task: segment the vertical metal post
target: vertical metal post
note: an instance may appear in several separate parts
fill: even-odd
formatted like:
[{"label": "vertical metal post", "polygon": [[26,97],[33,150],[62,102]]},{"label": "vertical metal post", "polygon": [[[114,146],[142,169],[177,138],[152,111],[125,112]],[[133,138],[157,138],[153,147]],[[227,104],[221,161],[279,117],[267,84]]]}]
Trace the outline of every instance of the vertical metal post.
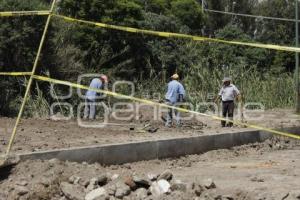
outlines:
[{"label": "vertical metal post", "polygon": [[50,23],[51,17],[52,12],[53,12],[56,1],[57,0],[53,0],[51,6],[50,10],[50,14],[48,15],[46,23],[44,29],[43,33],[39,46],[36,57],[34,62],[33,67],[29,81],[26,87],[26,89],[22,103],[19,111],[18,116],[15,123],[12,133],[6,152],[6,158],[7,158],[13,145],[19,123],[23,113],[30,91],[33,80],[33,75],[35,75],[36,70],[40,56],[44,43],[48,29]]},{"label": "vertical metal post", "polygon": [[[296,52],[295,57],[295,76],[296,94],[296,112],[299,113],[300,113],[300,99],[299,76],[299,54],[300,53]],[[299,21],[298,4],[298,0],[296,0],[295,5],[295,12],[296,20],[295,24],[296,42],[296,47],[299,47]]]}]

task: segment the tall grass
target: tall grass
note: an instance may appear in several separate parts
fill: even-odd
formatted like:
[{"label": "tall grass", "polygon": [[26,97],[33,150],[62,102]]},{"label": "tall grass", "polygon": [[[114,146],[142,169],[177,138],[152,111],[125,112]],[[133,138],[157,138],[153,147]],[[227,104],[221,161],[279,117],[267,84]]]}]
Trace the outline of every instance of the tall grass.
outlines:
[{"label": "tall grass", "polygon": [[[255,68],[249,69],[242,68],[233,70],[229,72],[225,72],[219,69],[200,66],[191,66],[186,72],[182,81],[185,87],[187,94],[187,101],[195,105],[204,102],[213,102],[214,98],[217,97],[219,91],[222,85],[222,79],[226,76],[232,77],[234,83],[238,88],[241,91],[244,102],[259,103],[263,104],[265,108],[269,109],[274,108],[288,108],[293,106],[295,102],[294,98],[295,90],[294,82],[292,74],[284,73],[276,76],[269,74],[260,74]],[[154,81],[139,84],[138,88],[140,97],[144,93],[153,94],[154,91],[161,93],[161,97],[163,100],[167,83],[163,83]]]},{"label": "tall grass", "polygon": [[[34,89],[34,90],[28,97],[25,106],[23,114],[24,117],[43,118],[47,118],[49,115],[50,107],[48,101],[46,100],[46,96],[40,88],[37,82]],[[9,107],[16,113],[18,113],[21,105],[23,101],[23,96],[18,96],[15,100],[10,103]],[[26,78],[23,84],[24,88],[25,88],[28,82]]]},{"label": "tall grass", "polygon": [[[292,107],[294,104],[294,83],[293,76],[287,73],[275,76],[268,74],[262,74],[258,73],[255,69],[249,71],[247,70],[236,72],[238,71],[233,72],[230,74],[233,80],[233,84],[237,86],[241,92],[244,102],[249,102],[260,103],[264,105],[267,109],[274,108],[283,108]],[[221,86],[221,81],[224,75],[223,70],[202,68],[201,70],[198,70],[188,75],[184,81],[186,85],[187,91],[191,93],[190,97],[190,101],[194,103],[210,101],[212,96],[217,96],[218,93]]]}]

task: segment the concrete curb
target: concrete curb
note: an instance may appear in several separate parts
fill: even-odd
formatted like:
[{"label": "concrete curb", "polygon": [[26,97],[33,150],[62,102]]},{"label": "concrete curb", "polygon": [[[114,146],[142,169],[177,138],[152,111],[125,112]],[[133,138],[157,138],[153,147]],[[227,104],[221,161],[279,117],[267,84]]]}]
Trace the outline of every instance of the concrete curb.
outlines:
[{"label": "concrete curb", "polygon": [[123,144],[117,144],[93,146],[45,151],[22,154],[19,155],[21,160],[32,160],[37,159],[46,160],[54,158],[64,161],[93,163],[97,162],[103,165],[114,165],[147,160],[160,159],[184,156],[185,155],[198,154],[217,149],[224,149],[250,143],[261,142],[273,136],[271,134],[256,130],[252,131],[247,131],[232,133],[225,133],[221,134],[191,137],[186,137],[170,139],[149,141],[125,143]]}]

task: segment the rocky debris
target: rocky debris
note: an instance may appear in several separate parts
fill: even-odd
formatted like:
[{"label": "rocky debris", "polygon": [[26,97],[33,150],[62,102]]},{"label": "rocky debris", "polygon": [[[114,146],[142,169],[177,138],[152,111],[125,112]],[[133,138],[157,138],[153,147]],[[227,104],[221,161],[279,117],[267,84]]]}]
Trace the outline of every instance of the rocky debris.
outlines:
[{"label": "rocky debris", "polygon": [[52,159],[51,159],[48,161],[49,167],[53,167],[58,164],[59,164],[60,161],[58,159],[54,158]]},{"label": "rocky debris", "polygon": [[170,190],[171,185],[170,184],[167,180],[162,179],[157,182],[157,183],[162,191],[164,192],[162,193],[168,193]]},{"label": "rocky debris", "polygon": [[150,181],[154,181],[157,180],[158,176],[157,174],[149,173],[147,176]]},{"label": "rocky debris", "polygon": [[216,185],[212,179],[207,179],[203,181],[203,186],[207,189],[211,189],[216,188]]},{"label": "rocky debris", "polygon": [[164,171],[162,174],[161,173],[157,179],[158,180],[164,179],[168,181],[170,181],[172,179],[173,175],[171,171],[169,170]]},{"label": "rocky debris", "polygon": [[85,181],[81,182],[81,186],[82,185],[86,187],[86,191],[88,191],[88,192],[93,190],[101,186],[103,186],[107,183],[108,179],[106,175],[103,174],[98,177],[93,178],[88,181]]},{"label": "rocky debris", "polygon": [[196,196],[199,196],[197,197],[201,196],[201,195],[205,190],[203,186],[198,184],[199,185],[195,185],[194,190],[194,194],[195,192]]},{"label": "rocky debris", "polygon": [[119,178],[119,174],[113,174],[111,178],[111,180],[115,180]]},{"label": "rocky debris", "polygon": [[147,198],[148,194],[148,190],[147,190],[144,188],[141,188],[137,189],[133,195],[133,199],[134,198],[138,200],[142,200]]},{"label": "rocky debris", "polygon": [[105,186],[104,186],[108,194],[108,195],[113,196],[115,195],[116,191],[117,188],[115,184],[114,183],[112,184],[108,184]]},{"label": "rocky debris", "polygon": [[228,194],[220,196],[222,197],[222,200],[234,200],[235,199],[233,195],[229,195]]},{"label": "rocky debris", "polygon": [[129,186],[131,190],[135,190],[137,187],[137,186],[134,180],[131,176],[127,176],[129,177],[125,177],[124,183]]},{"label": "rocky debris", "polygon": [[15,186],[15,190],[17,195],[22,196],[28,193],[29,193],[29,191],[27,187],[23,186]]},{"label": "rocky debris", "polygon": [[116,183],[116,188],[115,197],[118,198],[122,199],[125,196],[129,195],[131,191],[129,186],[124,183],[120,181]]},{"label": "rocky debris", "polygon": [[49,187],[51,183],[51,182],[48,178],[44,177],[42,177],[39,182],[39,183],[45,187]]},{"label": "rocky debris", "polygon": [[[84,178],[74,175],[68,178],[66,182],[61,182],[60,186],[61,192],[59,197],[50,199],[52,200],[120,200],[118,199],[127,200],[171,200],[175,199],[188,200],[232,200],[236,199],[239,193],[227,195],[222,190],[218,189],[214,181],[211,179],[200,180],[196,182],[184,182],[178,179],[175,179],[171,170],[166,170],[160,175],[141,175],[134,173],[131,175],[122,176],[117,175],[118,177],[114,179],[108,178],[112,175],[107,174],[92,178],[88,181],[83,181],[88,178]],[[29,190],[24,189],[28,194]],[[16,186],[20,188],[25,186]]]},{"label": "rocky debris", "polygon": [[68,180],[69,183],[74,184],[78,184],[81,179],[81,177],[73,176],[71,176]]},{"label": "rocky debris", "polygon": [[133,176],[133,180],[134,182],[138,188],[142,187],[148,189],[150,187],[151,183],[151,181],[147,178],[145,177]]},{"label": "rocky debris", "polygon": [[28,182],[24,180],[22,181],[20,181],[15,184],[19,186],[24,186],[28,185]]},{"label": "rocky debris", "polygon": [[150,185],[150,190],[151,194],[155,197],[158,197],[162,195],[163,193],[160,188],[157,182],[153,182],[151,186]]},{"label": "rocky debris", "polygon": [[86,188],[86,186],[87,188],[90,182],[89,180],[84,179],[80,179],[79,184],[84,187]]},{"label": "rocky debris", "polygon": [[185,192],[187,191],[187,187],[188,187],[186,183],[183,183],[183,182],[179,180],[175,180],[171,185],[171,188],[169,188],[173,191],[178,191]]},{"label": "rocky debris", "polygon": [[171,187],[168,181],[167,181],[163,179],[160,180],[156,182],[153,182],[150,188],[151,194],[156,197],[158,197],[162,196],[162,195],[167,193],[170,192],[170,187]]},{"label": "rocky debris", "polygon": [[262,178],[254,177],[250,179],[252,182],[264,182],[264,179]]},{"label": "rocky debris", "polygon": [[84,194],[83,190],[80,186],[71,184],[66,182],[62,182],[60,185],[60,188],[62,192],[67,199],[78,200],[84,200]]},{"label": "rocky debris", "polygon": [[100,175],[97,179],[98,179],[97,182],[98,180],[98,185],[102,186],[106,184],[108,180],[108,177],[104,174]]},{"label": "rocky debris", "polygon": [[106,190],[102,187],[100,188],[96,188],[98,189],[93,190],[90,192],[85,196],[85,200],[97,200],[102,199],[104,200],[109,198],[109,196]]},{"label": "rocky debris", "polygon": [[[141,127],[136,128],[136,131],[138,133],[146,133],[146,132],[150,133],[154,133],[158,131],[159,129],[159,127],[154,125],[150,123],[147,123],[145,124]],[[129,131],[130,129],[131,131],[135,130],[135,128],[134,127],[130,127]]]},{"label": "rocky debris", "polygon": [[89,183],[86,189],[87,192],[88,190],[88,192],[93,190],[97,188],[98,186],[98,179],[97,178],[94,178],[90,179]]},{"label": "rocky debris", "polygon": [[20,157],[17,155],[11,155],[7,157],[1,156],[0,157],[0,169],[7,166],[10,166],[18,164],[20,161]]}]

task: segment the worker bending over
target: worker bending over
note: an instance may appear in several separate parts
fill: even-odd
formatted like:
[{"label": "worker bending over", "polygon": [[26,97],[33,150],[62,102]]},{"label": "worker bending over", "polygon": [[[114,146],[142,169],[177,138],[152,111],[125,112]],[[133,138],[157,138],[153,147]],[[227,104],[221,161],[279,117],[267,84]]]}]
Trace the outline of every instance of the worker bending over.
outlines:
[{"label": "worker bending over", "polygon": [[[235,99],[239,100],[240,98],[240,93],[236,86],[232,84],[231,83],[231,79],[227,77],[223,79],[223,85],[221,89],[220,88],[219,96],[222,100],[222,114],[223,118],[226,118],[228,114],[228,116],[229,120],[233,121],[234,109],[234,101]],[[234,126],[232,122],[228,122],[227,125],[225,120],[222,120],[221,123],[222,127],[226,127],[226,126],[230,127]]]},{"label": "worker bending over", "polygon": [[[98,96],[100,96],[100,93],[92,90],[88,90],[86,93],[85,98],[86,98],[85,100],[84,119],[90,118],[88,119],[92,120],[95,119],[96,109],[96,105],[95,105],[97,97]],[[108,83],[108,77],[105,75],[101,75],[99,76],[101,77],[92,79],[92,80],[89,87],[91,88],[98,89],[104,89],[106,84]]]},{"label": "worker bending over", "polygon": [[[165,96],[165,100],[167,105],[174,106],[179,102],[184,102],[185,90],[182,84],[178,81],[179,77],[178,74],[175,74],[171,76],[171,80],[172,79],[168,84],[167,89],[167,92]],[[168,110],[166,123],[165,126],[170,127],[172,126],[173,112],[175,113],[176,119],[176,125],[179,126],[181,125],[180,114],[180,113],[178,110],[169,108]]]}]

